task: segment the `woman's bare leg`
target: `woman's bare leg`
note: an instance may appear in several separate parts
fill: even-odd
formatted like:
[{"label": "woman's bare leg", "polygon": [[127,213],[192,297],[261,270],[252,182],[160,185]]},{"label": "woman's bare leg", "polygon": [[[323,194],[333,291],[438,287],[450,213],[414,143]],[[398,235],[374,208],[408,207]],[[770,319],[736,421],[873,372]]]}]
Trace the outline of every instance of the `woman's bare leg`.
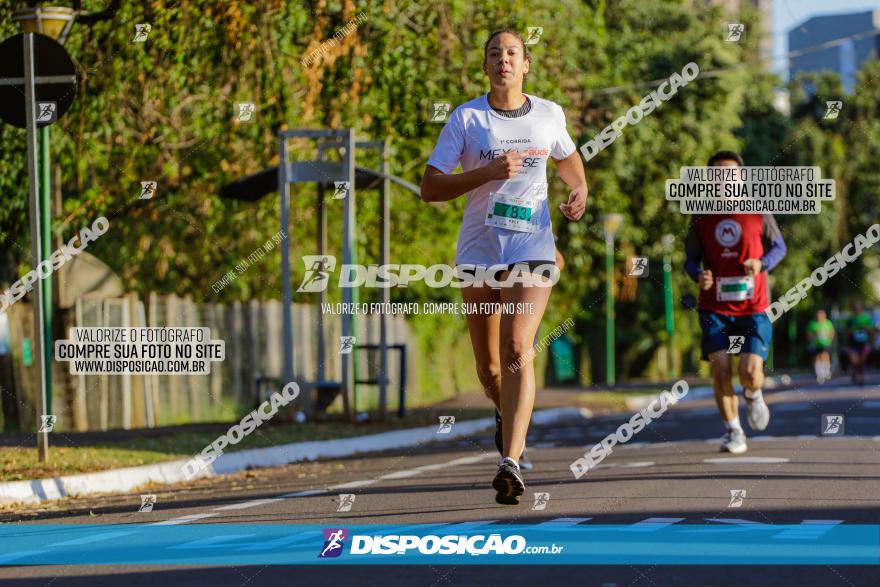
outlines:
[{"label": "woman's bare leg", "polygon": [[[533,346],[534,338],[548,303],[551,287],[528,287],[518,283],[501,290],[501,304],[525,304],[526,311],[519,313],[502,313],[500,320],[501,392],[501,411],[504,424],[502,432],[504,455],[518,461],[524,448],[535,399],[535,383]],[[546,278],[529,274],[533,283],[550,283]]]},{"label": "woman's bare leg", "polygon": [[[496,408],[500,408],[501,375],[500,366],[499,339],[500,313],[488,314],[478,314],[468,313],[466,316],[476,364],[477,374],[485,395],[492,401]],[[462,288],[462,297],[465,303],[500,303],[500,292],[487,286],[472,286]]]}]

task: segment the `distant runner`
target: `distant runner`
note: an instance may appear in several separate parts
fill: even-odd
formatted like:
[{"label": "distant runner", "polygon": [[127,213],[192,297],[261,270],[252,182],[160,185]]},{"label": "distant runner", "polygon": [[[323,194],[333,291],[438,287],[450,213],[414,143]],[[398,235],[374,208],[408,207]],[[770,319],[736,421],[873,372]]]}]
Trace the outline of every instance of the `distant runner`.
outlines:
[{"label": "distant runner", "polygon": [[864,378],[865,364],[871,352],[871,345],[873,338],[873,321],[870,315],[865,311],[860,303],[856,303],[854,312],[848,323],[848,340],[847,353],[851,370],[851,377],[854,384],[864,385]]},{"label": "distant runner", "polygon": [[[764,361],[770,348],[772,332],[771,323],[765,311],[769,304],[766,274],[782,260],[787,250],[776,222],[771,215],[745,214],[719,214],[693,217],[687,237],[685,269],[689,276],[700,285],[699,313],[702,332],[702,359],[710,361],[716,402],[727,431],[722,439],[721,450],[737,454],[747,451],[746,439],[738,414],[738,399],[733,391],[731,354],[739,354],[739,379],[743,386],[749,424],[753,430],[764,430],[769,423],[770,413],[762,394]],[[743,160],[736,152],[720,151],[710,158],[707,166],[743,166]]]},{"label": "distant runner", "polygon": [[813,361],[817,382],[821,384],[831,379],[831,368],[830,353],[835,335],[834,325],[827,317],[825,310],[818,310],[815,320],[810,321],[807,327],[809,350]]}]

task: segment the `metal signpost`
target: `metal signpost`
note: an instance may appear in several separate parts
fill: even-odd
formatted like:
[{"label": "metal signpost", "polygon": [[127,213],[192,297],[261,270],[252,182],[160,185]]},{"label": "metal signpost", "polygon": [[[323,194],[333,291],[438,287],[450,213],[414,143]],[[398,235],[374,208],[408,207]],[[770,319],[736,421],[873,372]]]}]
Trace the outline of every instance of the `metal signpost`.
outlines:
[{"label": "metal signpost", "polygon": [[[32,262],[35,273],[42,261],[48,258],[48,239],[50,218],[41,203],[41,193],[48,194],[48,185],[41,185],[49,175],[45,169],[42,178],[39,168],[37,129],[53,123],[69,108],[73,100],[77,83],[76,66],[64,48],[50,37],[38,33],[26,32],[5,40],[0,47],[0,118],[17,127],[26,128],[29,187],[29,204]],[[51,307],[44,307],[47,292],[51,292],[51,281],[44,279],[34,287],[34,302],[35,364],[37,372],[38,407],[41,415],[48,415],[51,367]],[[42,463],[48,461],[48,429],[42,426],[37,435],[39,459]],[[48,166],[48,134],[45,132],[42,151],[43,166]]]}]

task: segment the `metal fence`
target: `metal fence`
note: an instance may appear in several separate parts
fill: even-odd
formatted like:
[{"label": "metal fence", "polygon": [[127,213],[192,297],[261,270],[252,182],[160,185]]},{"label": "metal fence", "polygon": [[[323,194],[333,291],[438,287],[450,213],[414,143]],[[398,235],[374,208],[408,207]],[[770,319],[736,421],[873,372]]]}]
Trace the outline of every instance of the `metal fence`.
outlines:
[{"label": "metal fence", "polygon": [[[80,431],[138,428],[234,419],[261,401],[257,382],[259,378],[281,379],[283,374],[282,303],[276,300],[226,304],[196,304],[191,299],[168,295],[149,295],[146,302],[131,294],[122,298],[104,299],[78,298],[69,325],[83,327],[199,326],[211,328],[211,338],[225,340],[226,361],[212,363],[210,375],[70,375],[56,369],[53,410],[59,417],[59,427]],[[293,304],[295,380],[313,381],[317,375],[317,308],[311,305]],[[339,346],[341,315],[325,315],[323,321],[326,360],[325,377],[337,380],[341,377]],[[357,344],[379,344],[379,316],[359,316],[357,323]],[[415,353],[415,344],[404,317],[389,317],[388,343],[409,345]],[[362,386],[357,410],[374,408],[378,404],[377,391]],[[400,359],[395,352],[389,355],[389,390],[397,389]],[[376,366],[361,360],[360,373]]]}]

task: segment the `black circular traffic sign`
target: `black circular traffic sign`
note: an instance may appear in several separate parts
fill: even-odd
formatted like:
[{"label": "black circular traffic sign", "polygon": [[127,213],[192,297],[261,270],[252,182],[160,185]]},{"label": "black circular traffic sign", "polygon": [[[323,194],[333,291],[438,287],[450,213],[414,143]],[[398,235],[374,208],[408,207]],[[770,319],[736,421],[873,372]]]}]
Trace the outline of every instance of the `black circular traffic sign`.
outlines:
[{"label": "black circular traffic sign", "polygon": [[[54,115],[50,118],[53,122],[67,111],[75,98],[77,81],[46,83],[38,78],[52,76],[76,76],[77,66],[63,46],[48,36],[33,32],[35,91],[35,102],[52,102],[56,104]],[[0,117],[8,123],[21,128],[26,128],[26,116],[24,78],[24,32],[0,42]],[[36,126],[44,126],[52,122],[38,122]],[[9,80],[13,81],[12,85],[7,85]]]}]

